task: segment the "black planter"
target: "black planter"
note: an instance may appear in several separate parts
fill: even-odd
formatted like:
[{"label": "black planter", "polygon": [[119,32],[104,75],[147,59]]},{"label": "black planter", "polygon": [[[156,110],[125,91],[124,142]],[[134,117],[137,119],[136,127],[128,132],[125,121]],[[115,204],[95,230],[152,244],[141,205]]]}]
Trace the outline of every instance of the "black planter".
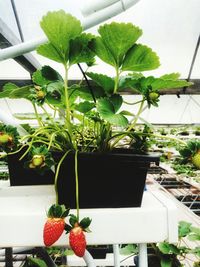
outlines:
[{"label": "black planter", "polygon": [[87,246],[87,249],[94,259],[104,259],[106,258],[106,254],[108,253],[112,253],[113,251],[112,246],[110,245],[100,245],[96,246]]},{"label": "black planter", "polygon": [[[142,199],[148,166],[149,167],[151,162],[158,161],[159,157],[157,156],[131,154],[128,150],[118,150],[114,153],[78,153],[78,169],[79,191],[79,198],[80,208],[108,208],[131,207],[140,207]],[[67,155],[61,166],[59,173],[57,187],[58,187],[59,203],[71,208],[76,208],[76,203],[75,194],[76,190],[75,171],[75,155],[73,153]]]},{"label": "black planter", "polygon": [[27,158],[26,156],[21,160],[19,160],[26,150],[27,149],[23,149],[18,153],[12,154],[7,156],[10,181],[10,185],[12,186],[33,185],[42,185],[53,184],[54,182],[54,172],[50,170],[45,172],[44,176],[39,174],[33,169],[28,169],[24,168],[24,164],[26,160],[27,162]]},{"label": "black planter", "polygon": [[[115,152],[109,153],[78,153],[78,169],[79,191],[79,198],[80,208],[108,208],[131,207],[140,207],[142,199],[145,183],[147,171],[150,165],[150,162],[159,162],[159,156],[149,155],[138,155],[132,154],[130,150],[126,149],[116,149]],[[19,153],[8,156],[8,164],[11,186],[32,185],[38,185],[53,184],[55,175],[52,171],[48,171],[43,175],[38,174],[34,169],[24,169],[24,162],[27,161],[27,156],[21,160],[18,159],[25,153],[25,149]],[[58,186],[59,203],[71,208],[76,208],[76,204],[75,159],[75,153],[69,153],[61,165],[58,177],[57,188]],[[64,154],[61,153],[53,153],[54,159],[58,162]]]}]

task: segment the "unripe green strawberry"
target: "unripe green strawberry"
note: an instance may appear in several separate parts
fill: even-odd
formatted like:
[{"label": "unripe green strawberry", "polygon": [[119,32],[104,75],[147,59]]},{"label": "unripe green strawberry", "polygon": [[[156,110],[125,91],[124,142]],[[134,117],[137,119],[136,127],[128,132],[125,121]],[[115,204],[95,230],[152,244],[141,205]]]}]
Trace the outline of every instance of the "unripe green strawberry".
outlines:
[{"label": "unripe green strawberry", "polygon": [[2,133],[1,131],[0,136],[0,144],[5,144],[9,142],[12,142],[12,137],[5,133]]},{"label": "unripe green strawberry", "polygon": [[45,159],[44,155],[34,155],[32,159],[32,163],[36,166],[38,166],[42,165],[45,160]]},{"label": "unripe green strawberry", "polygon": [[192,162],[197,169],[200,169],[200,152],[198,152],[193,156],[192,157],[191,161],[192,159]]},{"label": "unripe green strawberry", "polygon": [[36,95],[37,93],[37,98],[39,99],[43,99],[45,97],[45,93],[41,90],[39,91],[37,91]]},{"label": "unripe green strawberry", "polygon": [[41,167],[44,166],[45,162],[45,156],[43,155],[34,155],[32,158],[31,162],[29,166],[31,168]]},{"label": "unripe green strawberry", "polygon": [[159,94],[156,92],[150,92],[149,94],[149,98],[153,101],[157,100],[159,98]]},{"label": "unripe green strawberry", "polygon": [[85,235],[82,228],[77,224],[75,224],[75,227],[71,229],[70,233],[69,234],[69,243],[72,250],[74,251],[75,255],[80,256],[78,257],[83,257],[85,252],[86,246],[86,242]]},{"label": "unripe green strawberry", "polygon": [[43,238],[45,246],[50,246],[52,245],[59,239],[63,232],[65,227],[65,223],[64,218],[48,218],[44,226],[43,234]]}]

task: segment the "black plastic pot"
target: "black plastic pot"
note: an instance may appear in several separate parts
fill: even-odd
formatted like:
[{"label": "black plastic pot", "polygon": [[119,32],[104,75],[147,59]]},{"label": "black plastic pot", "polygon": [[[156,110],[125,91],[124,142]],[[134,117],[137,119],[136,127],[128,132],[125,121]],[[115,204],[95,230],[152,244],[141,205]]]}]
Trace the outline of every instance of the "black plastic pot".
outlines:
[{"label": "black plastic pot", "polygon": [[[149,155],[133,155],[129,149],[117,149],[111,153],[78,153],[78,170],[79,192],[79,198],[80,208],[108,208],[131,207],[140,207],[142,199],[145,183],[147,171],[150,165],[150,162],[159,162],[159,156]],[[24,169],[24,162],[28,160],[26,157],[19,161],[19,159],[25,151],[19,151],[21,152],[8,156],[8,163],[11,186],[32,185],[38,185],[53,184],[55,175],[52,171],[48,171],[43,175],[38,174],[34,169]],[[75,153],[69,153],[61,165],[58,177],[57,188],[58,186],[59,203],[71,208],[76,208],[76,192],[75,169]],[[61,153],[53,153],[54,159],[58,162],[64,154]]]},{"label": "black plastic pot", "polygon": [[104,259],[106,258],[106,254],[108,253],[112,253],[113,251],[112,246],[110,245],[100,245],[96,246],[87,246],[87,249],[94,259]]},{"label": "black plastic pot", "polygon": [[[79,192],[79,198],[80,208],[108,208],[131,207],[140,207],[142,199],[145,183],[147,171],[150,165],[150,162],[154,162],[159,160],[159,156],[145,155],[137,155],[133,154],[128,150],[117,150],[113,153],[78,153],[78,170]],[[70,152],[66,157],[61,166],[59,173],[57,187],[58,187],[59,203],[71,208],[76,208],[76,192],[75,169],[75,154]]]},{"label": "black plastic pot", "polygon": [[19,152],[14,154],[8,155],[7,159],[8,161],[8,165],[10,181],[10,185],[12,186],[33,185],[42,185],[53,184],[54,182],[54,172],[50,170],[45,172],[43,175],[39,174],[33,169],[28,169],[24,167],[24,163],[28,160],[26,156],[21,160],[19,160],[26,150],[25,148]]}]

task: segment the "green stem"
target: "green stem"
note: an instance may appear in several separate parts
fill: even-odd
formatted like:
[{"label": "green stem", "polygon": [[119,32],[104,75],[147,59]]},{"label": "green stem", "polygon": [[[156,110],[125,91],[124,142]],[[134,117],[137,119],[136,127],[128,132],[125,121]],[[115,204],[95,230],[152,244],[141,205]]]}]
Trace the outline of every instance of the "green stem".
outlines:
[{"label": "green stem", "polygon": [[68,155],[71,150],[68,150],[62,157],[57,166],[55,177],[54,186],[56,197],[56,204],[58,204],[58,193],[57,182],[60,169],[62,163],[67,155]]},{"label": "green stem", "polygon": [[79,220],[79,187],[78,172],[78,152],[76,149],[75,154],[75,172],[76,188],[76,203],[77,217],[78,222]]},{"label": "green stem", "polygon": [[38,122],[39,126],[43,126],[43,124],[39,116],[35,103],[32,102],[32,103],[34,110],[36,118]]},{"label": "green stem", "polygon": [[119,77],[119,70],[117,66],[116,68],[116,74],[114,88],[114,92],[112,93],[116,94],[118,89]]},{"label": "green stem", "polygon": [[66,64],[64,65],[65,71],[64,85],[65,97],[66,113],[66,126],[68,130],[70,135],[72,136],[72,129],[70,119],[70,106],[69,101],[68,86],[68,68]]},{"label": "green stem", "polygon": [[46,115],[53,125],[56,125],[54,121],[47,111],[42,105],[41,107],[42,109]]},{"label": "green stem", "polygon": [[131,103],[123,100],[123,104],[124,103],[128,105],[133,105],[141,103],[143,100],[140,100],[136,102]]},{"label": "green stem", "polygon": [[171,137],[163,135],[151,134],[147,134],[150,136],[162,139],[170,140],[173,141],[178,142],[184,145],[188,145],[186,144],[188,143],[180,139],[173,137]]},{"label": "green stem", "polygon": [[139,109],[133,121],[127,130],[128,131],[132,130],[135,126],[139,117],[142,112],[145,101],[145,100],[144,98],[141,102]]}]

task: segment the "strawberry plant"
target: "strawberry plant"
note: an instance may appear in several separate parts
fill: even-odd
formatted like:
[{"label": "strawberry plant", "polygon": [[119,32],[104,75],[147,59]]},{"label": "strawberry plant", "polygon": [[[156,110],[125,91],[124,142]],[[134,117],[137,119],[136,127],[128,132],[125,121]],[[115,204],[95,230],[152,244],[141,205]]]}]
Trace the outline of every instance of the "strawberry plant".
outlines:
[{"label": "strawberry plant", "polygon": [[[62,152],[62,157],[54,163],[56,168],[55,179],[56,206],[59,210],[57,182],[60,168],[64,160],[73,151],[75,159],[74,169],[76,188],[75,194],[77,211],[75,223],[72,223],[73,217],[70,218],[71,226],[67,226],[70,230],[70,244],[77,255],[83,255],[86,243],[84,235],[89,222],[79,221],[79,190],[78,157],[80,152],[100,153],[112,151],[120,146],[122,141],[133,152],[146,154],[151,134],[146,127],[138,132],[136,128],[138,121],[147,122],[142,119],[142,113],[146,108],[159,107],[160,92],[165,89],[187,87],[193,83],[178,79],[181,76],[177,73],[166,74],[159,77],[145,76],[142,72],[157,69],[160,64],[159,57],[151,48],[138,42],[142,34],[142,29],[130,23],[115,23],[105,24],[99,27],[97,36],[84,32],[79,20],[71,15],[61,11],[49,12],[42,18],[40,25],[48,40],[45,44],[41,45],[37,48],[37,53],[62,65],[64,73],[63,77],[50,66],[44,66],[33,74],[31,85],[19,87],[11,83],[6,84],[0,94],[0,98],[7,97],[13,99],[24,98],[32,104],[38,124],[34,131],[22,137],[20,151],[24,146],[28,146],[24,156],[29,153],[29,157],[26,166],[42,174],[48,169],[52,168],[53,163],[51,151],[57,151]],[[62,214],[54,218],[55,214],[46,224],[44,237],[46,245],[51,245],[62,233],[64,224]],[[137,113],[122,109],[124,101],[121,94],[126,88],[140,95],[140,101],[135,101],[133,94],[130,105],[138,105]],[[95,63],[97,56],[105,64],[110,65],[114,73],[113,77],[100,73],[95,73],[87,69]],[[69,75],[72,68],[77,63],[81,69],[85,79],[76,84],[69,84]],[[0,144],[5,150],[5,143],[13,144],[14,135],[9,135],[0,130]],[[51,241],[48,234],[52,231],[55,227],[55,237]],[[45,121],[39,112],[40,108],[46,116]],[[81,66],[83,62],[87,68],[84,72]]]}]

